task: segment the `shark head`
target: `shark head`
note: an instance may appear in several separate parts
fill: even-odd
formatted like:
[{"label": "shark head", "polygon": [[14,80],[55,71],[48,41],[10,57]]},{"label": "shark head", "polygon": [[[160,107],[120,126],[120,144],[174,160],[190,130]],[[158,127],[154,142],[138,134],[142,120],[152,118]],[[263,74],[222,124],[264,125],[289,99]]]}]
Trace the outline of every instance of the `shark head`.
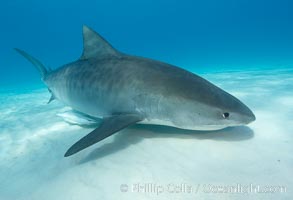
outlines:
[{"label": "shark head", "polygon": [[[212,130],[222,129],[223,128],[237,126],[246,125],[252,122],[256,119],[252,111],[243,103],[238,99],[230,94],[218,88],[218,92],[211,94],[209,103],[204,103],[207,101],[197,102],[195,101],[189,102],[191,107],[196,113],[198,115],[200,114],[201,118],[204,119],[201,123],[203,129]],[[198,107],[205,110],[199,110],[205,112],[198,112]]]},{"label": "shark head", "polygon": [[161,109],[166,111],[166,115],[167,121],[172,123],[172,125],[179,128],[197,130],[216,130],[228,127],[246,125],[252,122],[256,119],[252,111],[243,103],[235,97],[214,85],[201,77],[197,77],[197,79],[188,80],[188,76],[186,79],[181,79],[180,83],[168,90],[169,93],[167,97],[164,97],[164,105],[161,104]]},{"label": "shark head", "polygon": [[246,125],[252,122],[256,119],[252,111],[244,104],[236,98],[228,93],[224,93],[225,97],[225,101],[223,103],[223,96],[219,97],[218,101],[213,104],[207,104],[204,102],[199,102],[198,100],[184,99],[180,98],[168,99],[168,103],[166,103],[168,107],[173,107],[172,111],[168,113],[168,121],[171,121],[172,125],[176,127],[184,129],[197,130],[217,130],[229,127]]}]

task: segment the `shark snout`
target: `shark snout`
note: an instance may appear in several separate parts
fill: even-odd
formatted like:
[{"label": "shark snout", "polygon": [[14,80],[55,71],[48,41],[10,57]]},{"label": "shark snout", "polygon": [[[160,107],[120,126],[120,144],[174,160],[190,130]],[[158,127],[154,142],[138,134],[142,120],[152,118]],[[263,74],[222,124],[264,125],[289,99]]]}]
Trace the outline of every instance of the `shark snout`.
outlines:
[{"label": "shark snout", "polygon": [[238,125],[246,125],[256,120],[255,114],[254,114],[250,108],[240,101],[235,102],[237,103],[234,102],[234,107],[232,112],[231,110],[230,116],[227,118],[231,120],[231,124]]},{"label": "shark snout", "polygon": [[253,112],[250,113],[252,114],[245,116],[245,121],[244,119],[245,124],[248,124],[256,120],[256,118]]},{"label": "shark snout", "polygon": [[246,106],[245,107],[245,112],[244,112],[240,114],[241,123],[246,124],[248,124],[256,120],[256,118],[253,112]]}]

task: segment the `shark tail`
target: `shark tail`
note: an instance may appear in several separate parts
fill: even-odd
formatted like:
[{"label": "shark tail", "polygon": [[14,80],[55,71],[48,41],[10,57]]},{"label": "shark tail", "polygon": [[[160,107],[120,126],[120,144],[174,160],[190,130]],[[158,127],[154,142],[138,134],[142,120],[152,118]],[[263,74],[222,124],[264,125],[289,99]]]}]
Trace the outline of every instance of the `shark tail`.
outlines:
[{"label": "shark tail", "polygon": [[38,60],[24,51],[19,49],[15,48],[16,51],[23,56],[35,66],[40,73],[42,77],[42,80],[49,72],[49,70]]}]

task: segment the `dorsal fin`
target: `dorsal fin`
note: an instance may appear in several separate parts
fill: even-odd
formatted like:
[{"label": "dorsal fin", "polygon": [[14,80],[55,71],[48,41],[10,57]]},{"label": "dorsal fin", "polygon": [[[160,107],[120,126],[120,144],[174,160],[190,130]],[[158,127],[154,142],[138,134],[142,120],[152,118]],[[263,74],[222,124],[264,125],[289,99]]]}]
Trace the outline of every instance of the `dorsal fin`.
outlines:
[{"label": "dorsal fin", "polygon": [[95,31],[88,27],[84,25],[83,28],[83,42],[84,46],[83,53],[80,59],[87,59],[91,58],[96,57],[115,56],[119,56],[120,53],[116,50],[104,39],[97,33]]}]

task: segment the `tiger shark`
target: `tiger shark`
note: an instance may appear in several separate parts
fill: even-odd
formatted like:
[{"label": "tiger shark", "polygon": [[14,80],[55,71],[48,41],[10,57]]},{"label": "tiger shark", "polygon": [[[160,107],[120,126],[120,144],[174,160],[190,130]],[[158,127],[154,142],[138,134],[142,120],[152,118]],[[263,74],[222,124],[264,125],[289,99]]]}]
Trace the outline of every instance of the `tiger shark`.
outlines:
[{"label": "tiger shark", "polygon": [[104,38],[87,26],[83,26],[83,39],[84,47],[82,55],[79,59],[54,70],[47,68],[38,60],[21,49],[15,49],[33,64],[39,71],[42,79],[51,94],[50,103],[55,98],[79,112],[95,118],[100,118],[101,122],[99,126],[70,147],[64,156],[70,156],[106,138],[127,127],[137,123],[165,125],[182,129],[199,130],[215,130],[222,129],[227,127],[245,125],[255,120],[255,116],[251,110],[238,99],[206,80],[195,74],[181,68],[162,62],[146,58],[124,54],[112,47]]}]

